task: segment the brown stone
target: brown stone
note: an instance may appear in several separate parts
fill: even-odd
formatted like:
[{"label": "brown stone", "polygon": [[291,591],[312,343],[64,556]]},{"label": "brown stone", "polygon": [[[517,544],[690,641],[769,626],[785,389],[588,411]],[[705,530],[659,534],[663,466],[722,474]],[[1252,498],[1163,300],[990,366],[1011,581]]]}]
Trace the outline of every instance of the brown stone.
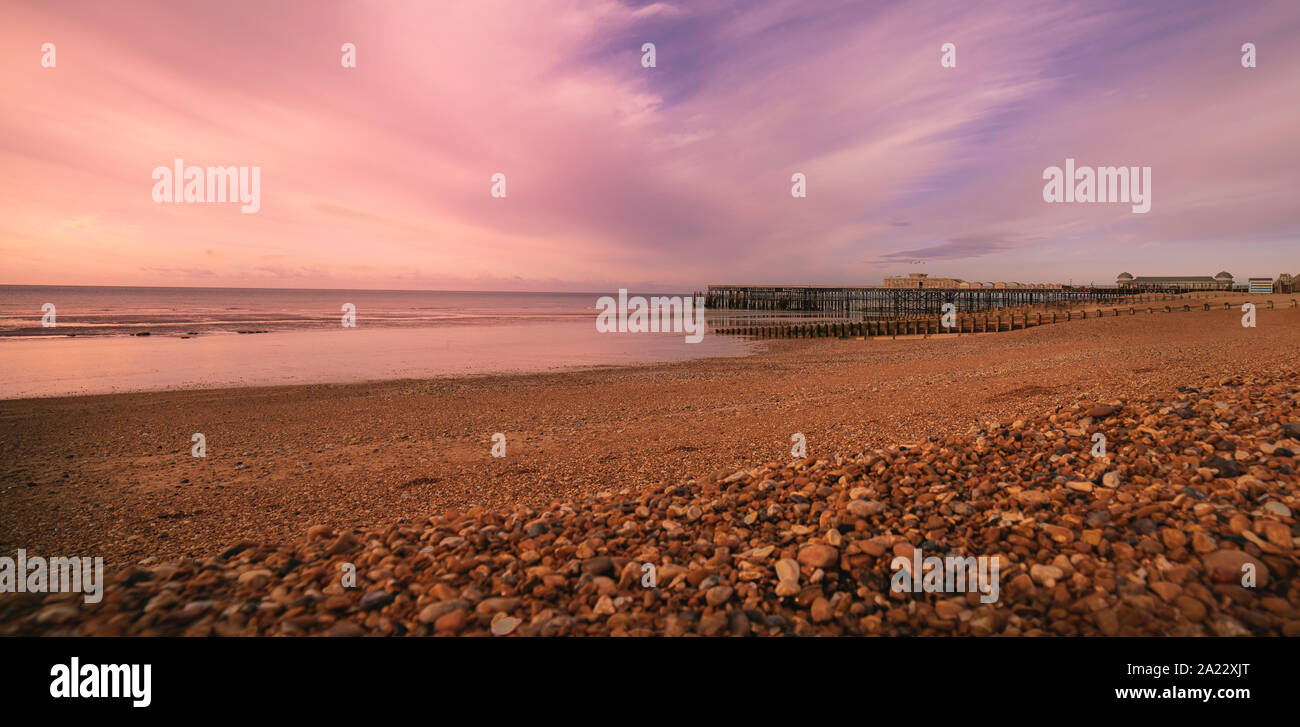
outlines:
[{"label": "brown stone", "polygon": [[1182,531],[1174,528],[1166,528],[1161,531],[1162,539],[1166,547],[1170,550],[1175,550],[1182,547],[1186,544],[1186,536]]},{"label": "brown stone", "polygon": [[811,603],[810,612],[812,619],[815,623],[820,623],[828,621],[832,618],[832,610],[826,598],[819,597]]},{"label": "brown stone", "polygon": [[470,612],[466,609],[457,609],[448,612],[437,618],[434,624],[434,631],[441,633],[453,633],[459,631],[468,623],[470,616]]},{"label": "brown stone", "polygon": [[1161,597],[1165,602],[1172,602],[1182,593],[1182,588],[1176,584],[1165,581],[1156,581],[1149,584],[1149,587]]},{"label": "brown stone", "polygon": [[711,588],[705,593],[707,605],[715,607],[727,602],[731,597],[735,590],[729,586],[723,585],[719,585]]},{"label": "brown stone", "polygon": [[1181,595],[1175,600],[1175,604],[1180,610],[1190,621],[1199,622],[1203,621],[1206,615],[1206,609],[1204,604],[1199,600],[1186,595]]},{"label": "brown stone", "polygon": [[1240,583],[1244,574],[1243,566],[1250,563],[1254,566],[1256,585],[1262,587],[1268,584],[1270,575],[1268,567],[1261,561],[1242,551],[1233,549],[1223,549],[1203,556],[1202,563],[1206,571],[1215,578],[1216,582],[1231,583]]},{"label": "brown stone", "polygon": [[1268,542],[1279,547],[1289,549],[1293,547],[1291,531],[1290,527],[1277,521],[1264,519],[1259,519],[1256,523],[1256,530],[1262,534]]},{"label": "brown stone", "polygon": [[821,544],[806,544],[798,551],[798,561],[802,564],[817,568],[834,568],[838,561],[838,550],[832,546]]},{"label": "brown stone", "polygon": [[1068,543],[1073,541],[1074,536],[1073,531],[1064,527],[1050,524],[1043,527],[1044,532],[1055,542],[1060,543]]},{"label": "brown stone", "polygon": [[1094,617],[1095,621],[1100,631],[1106,636],[1116,636],[1119,632],[1119,626],[1118,619],[1115,613],[1112,609],[1105,609],[1095,612]]}]

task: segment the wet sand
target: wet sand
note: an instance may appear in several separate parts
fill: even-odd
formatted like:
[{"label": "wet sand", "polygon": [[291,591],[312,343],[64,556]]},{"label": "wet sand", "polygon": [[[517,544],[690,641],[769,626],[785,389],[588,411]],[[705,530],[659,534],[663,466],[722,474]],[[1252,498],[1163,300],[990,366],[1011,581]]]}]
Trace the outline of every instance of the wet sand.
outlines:
[{"label": "wet sand", "polygon": [[[276,542],[299,536],[312,524],[342,529],[424,518],[451,508],[547,503],[610,489],[646,487],[790,457],[791,434],[804,433],[810,457],[823,457],[964,432],[978,421],[1005,421],[1057,407],[1205,384],[1294,362],[1300,347],[1300,309],[1286,307],[1289,296],[1277,296],[1277,310],[1259,309],[1257,328],[1244,329],[1237,309],[1093,319],[1006,333],[936,339],[773,341],[755,356],[548,374],[467,377],[378,383],[142,393],[0,402],[0,551],[104,557],[110,569],[148,557],[205,556],[241,540]],[[206,435],[207,457],[191,457],[191,434]],[[495,431],[507,435],[506,457],[490,455]]]},{"label": "wet sand", "polygon": [[177,390],[364,382],[451,375],[498,374],[546,371],[585,366],[668,362],[707,357],[745,355],[750,346],[736,337],[708,337],[695,344],[687,344],[679,333],[629,337],[601,335],[586,321],[463,326],[337,328],[321,330],[258,331],[268,335],[206,334],[192,336],[102,336],[67,338],[0,339],[0,368],[12,373],[0,380],[0,399]]}]

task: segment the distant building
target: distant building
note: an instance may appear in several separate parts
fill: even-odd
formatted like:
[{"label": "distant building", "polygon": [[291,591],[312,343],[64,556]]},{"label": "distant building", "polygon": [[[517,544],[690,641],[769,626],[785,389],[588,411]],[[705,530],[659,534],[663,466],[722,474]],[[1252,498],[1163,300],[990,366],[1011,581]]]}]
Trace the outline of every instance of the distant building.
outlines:
[{"label": "distant building", "polygon": [[1152,289],[1175,288],[1197,290],[1228,290],[1232,288],[1233,282],[1233,276],[1225,270],[1212,277],[1208,276],[1135,276],[1127,272],[1122,272],[1116,279],[1116,285],[1121,288],[1146,289]]},{"label": "distant building", "polygon": [[1273,292],[1273,279],[1268,277],[1252,277],[1248,279],[1248,292],[1252,294],[1267,294]]},{"label": "distant building", "polygon": [[1296,282],[1292,275],[1284,272],[1280,273],[1273,285],[1273,293],[1292,293],[1297,291]]}]

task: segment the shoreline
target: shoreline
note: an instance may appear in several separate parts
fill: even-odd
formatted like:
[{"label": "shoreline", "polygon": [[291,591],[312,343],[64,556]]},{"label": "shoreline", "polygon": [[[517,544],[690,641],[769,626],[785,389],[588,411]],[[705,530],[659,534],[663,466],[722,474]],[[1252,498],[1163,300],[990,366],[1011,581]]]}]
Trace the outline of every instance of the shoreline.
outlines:
[{"label": "shoreline", "polygon": [[[276,365],[295,365],[316,348],[344,339],[318,339],[321,334],[338,334],[340,329],[334,327],[225,331],[185,335],[176,331],[134,334],[102,335],[51,334],[47,335],[0,337],[0,354],[5,353],[3,340],[17,346],[75,338],[91,342],[103,349],[136,339],[141,342],[126,346],[170,345],[180,340],[197,339],[193,343],[181,344],[183,355],[192,355],[196,348],[215,345],[225,346],[206,352],[209,360],[223,361],[224,371],[208,369],[203,379],[183,379],[171,357],[161,357],[173,370],[159,374],[159,369],[154,368],[153,379],[171,379],[171,384],[139,383],[112,390],[55,391],[47,394],[30,395],[25,391],[11,393],[19,384],[0,384],[0,402],[138,393],[145,394],[194,391],[238,391],[289,386],[311,386],[374,385],[485,375],[522,376],[537,374],[572,372],[601,367],[617,368],[646,366],[702,359],[752,356],[774,338],[764,335],[744,335],[735,331],[757,330],[781,321],[826,321],[849,320],[813,314],[772,317],[761,311],[713,311],[711,327],[732,326],[726,334],[708,334],[701,343],[703,351],[694,344],[681,347],[671,345],[678,334],[635,335],[635,344],[642,349],[634,353],[620,352],[613,338],[589,335],[588,340],[570,340],[565,343],[580,350],[574,361],[556,353],[553,337],[559,335],[570,336],[585,321],[575,318],[555,318],[521,319],[485,326],[462,327],[449,321],[439,325],[373,325],[347,336],[370,338],[388,336],[390,349],[378,356],[365,345],[354,351],[343,349],[329,351],[331,357],[342,357],[347,361],[336,365],[333,374],[324,374],[318,369],[297,375],[299,380],[275,373]],[[1233,313],[1237,308],[1232,302],[1246,301],[1258,304],[1258,310],[1269,314],[1296,309],[1293,294],[1270,294],[1244,297],[1240,292],[1204,292],[1170,297],[1170,301],[1150,300],[1135,302],[1135,307],[1152,309],[1156,318],[1165,315],[1160,309],[1163,305],[1174,308],[1173,313]],[[419,352],[424,356],[455,343],[458,350],[477,346],[480,350],[456,359],[454,355],[435,364],[411,362],[368,378],[359,378],[352,372],[363,367],[374,369],[391,357],[411,356],[416,337],[437,332],[444,333]],[[1065,308],[1023,307],[989,311],[990,316],[1020,316],[1023,328],[1030,328],[1028,317],[1034,310],[1046,316],[1052,309],[1057,316],[1068,312],[1086,315],[1095,311],[1105,317],[1106,306],[1072,305]],[[291,339],[300,350],[293,352],[280,352],[278,360],[262,351],[252,352],[231,348],[230,344],[245,338],[263,338],[243,334],[269,334],[266,340],[281,348]],[[1015,331],[1013,317],[1005,330],[989,331],[982,329],[952,333],[916,332],[888,335],[889,340],[906,341],[931,338],[935,341]],[[60,387],[63,380],[87,380],[96,376],[113,377],[119,382],[130,380],[134,374],[120,364],[117,372],[89,374],[84,368],[67,370],[45,383],[49,387]],[[546,324],[556,326],[551,335],[524,341],[517,349],[511,348],[519,342],[503,331],[529,331]],[[260,380],[250,383],[231,381],[235,371],[261,366]],[[46,368],[26,351],[29,360],[8,361],[14,370],[27,371]],[[533,360],[514,369],[483,362],[518,356],[520,361]],[[139,348],[114,350],[108,348],[109,359],[143,355]],[[159,355],[156,351],[154,356],[136,359],[142,368],[158,367]],[[878,341],[887,337],[883,335],[847,335],[841,340]],[[468,330],[476,331],[471,339],[454,340],[459,333]],[[1181,325],[1177,320],[1162,323],[1175,329]],[[309,339],[313,345],[305,346],[297,339]],[[405,342],[392,348],[392,338]],[[612,359],[607,361],[591,361],[592,357]],[[1190,311],[1177,310],[1179,305],[1186,305]],[[139,380],[150,382],[147,373]],[[1061,321],[1068,325],[1081,321]],[[753,325],[742,325],[748,319]]]},{"label": "shoreline", "polygon": [[0,382],[0,400],[12,401],[101,394],[231,390],[272,386],[364,384],[485,374],[521,375],[602,365],[638,365],[712,357],[743,356],[757,344],[735,337],[709,337],[698,343],[684,344],[678,334],[655,334],[624,338],[601,334],[583,321],[541,323],[535,322],[477,326],[394,327],[374,326],[357,328],[305,329],[256,335],[210,334],[188,340],[183,336],[102,336],[86,338],[12,341],[0,344],[0,364],[16,373]]},{"label": "shoreline", "polygon": [[233,386],[197,387],[188,386],[162,389],[117,391],[8,398],[0,397],[0,405],[42,402],[73,402],[114,397],[145,397],[192,394],[264,395],[269,394],[291,394],[296,391],[356,387],[411,386],[429,382],[458,381],[472,382],[488,378],[514,379],[539,376],[552,376],[682,365],[695,362],[724,361],[758,356],[764,353],[767,341],[749,341],[752,350],[733,356],[718,355],[669,361],[634,361],[618,364],[578,364],[537,371],[509,370],[463,373],[453,372],[435,375],[308,383],[241,385]]},{"label": "shoreline", "polygon": [[[1008,420],[1083,401],[1105,401],[1183,385],[1194,386],[1294,361],[1300,310],[1261,311],[1259,328],[1244,330],[1232,310],[1098,319],[987,336],[905,341],[769,341],[767,350],[749,356],[547,373],[420,379],[379,383],[176,391],[0,401],[0,550],[104,555],[110,567],[152,557],[197,556],[240,540],[285,541],[314,523],[347,529],[473,506],[541,505],[613,488],[637,488],[788,457],[793,433],[805,434],[809,457],[833,456],[962,433],[977,423]],[[506,434],[507,457],[491,457],[492,434]],[[205,434],[207,457],[191,457],[191,436]]]}]

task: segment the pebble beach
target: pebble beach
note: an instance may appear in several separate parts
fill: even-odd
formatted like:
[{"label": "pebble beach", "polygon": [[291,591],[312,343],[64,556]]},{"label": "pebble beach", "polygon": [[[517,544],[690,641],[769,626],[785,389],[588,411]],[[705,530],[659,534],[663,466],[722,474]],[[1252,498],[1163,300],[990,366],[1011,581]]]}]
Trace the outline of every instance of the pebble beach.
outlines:
[{"label": "pebble beach", "polygon": [[[747,358],[517,376],[491,376],[349,385],[138,394],[0,402],[2,549],[106,557],[110,575],[102,603],[83,604],[78,594],[0,596],[0,630],[8,634],[185,635],[365,635],[728,635],[1300,635],[1300,582],[1296,573],[1300,402],[1295,355],[1300,311],[1278,307],[1246,330],[1231,310],[1098,319],[1001,334],[890,341],[776,341]],[[891,560],[915,552],[997,558],[1001,582],[999,599],[983,604],[976,593],[899,593],[890,589]],[[209,457],[190,457],[189,432],[208,432]],[[491,433],[506,433],[507,457],[491,458]],[[807,437],[808,457],[789,456],[794,432]],[[339,582],[344,563],[355,565],[355,586]],[[1107,437],[1107,456],[1091,453],[1097,432]],[[1257,580],[1242,586],[1243,565]]]}]

